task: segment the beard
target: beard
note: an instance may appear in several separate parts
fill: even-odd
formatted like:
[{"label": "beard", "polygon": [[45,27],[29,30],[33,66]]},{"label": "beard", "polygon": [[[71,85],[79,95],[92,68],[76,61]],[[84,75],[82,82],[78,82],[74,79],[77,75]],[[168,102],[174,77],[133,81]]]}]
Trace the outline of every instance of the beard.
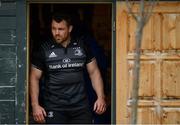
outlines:
[{"label": "beard", "polygon": [[62,44],[66,43],[69,38],[70,37],[61,37],[60,35],[56,35],[54,38],[55,40],[58,44]]},{"label": "beard", "polygon": [[60,35],[56,35],[54,38],[57,43],[61,43],[67,39],[61,37]]},{"label": "beard", "polygon": [[63,39],[58,35],[56,35],[55,38],[55,40],[60,41]]}]

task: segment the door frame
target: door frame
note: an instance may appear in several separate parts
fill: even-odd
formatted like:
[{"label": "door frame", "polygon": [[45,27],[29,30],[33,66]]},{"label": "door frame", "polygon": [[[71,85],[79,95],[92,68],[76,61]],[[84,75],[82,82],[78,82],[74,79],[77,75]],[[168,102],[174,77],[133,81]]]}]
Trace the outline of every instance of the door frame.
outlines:
[{"label": "door frame", "polygon": [[[26,105],[25,105],[27,93],[26,94],[27,86],[27,74],[26,70],[28,65],[27,63],[28,63],[26,59],[27,59],[27,44],[26,40],[27,36],[26,31],[26,5],[25,7],[26,2],[24,0],[20,0],[16,1],[16,36],[11,36],[14,37],[16,39],[17,53],[17,59],[16,61],[17,65],[15,64],[13,65],[16,65],[16,74],[17,76],[15,88],[15,111],[14,118],[15,124],[22,124],[26,123],[26,113],[25,108],[26,110]],[[13,107],[8,107],[11,108]]]},{"label": "door frame", "polygon": [[27,86],[26,90],[27,94],[26,101],[26,123],[29,123],[29,67],[29,47],[30,43],[29,38],[29,22],[30,8],[30,4],[39,3],[51,3],[64,4],[62,3],[71,4],[107,4],[111,4],[112,6],[112,18],[111,23],[112,21],[111,27],[112,25],[112,32],[111,30],[112,35],[111,42],[112,40],[111,47],[111,83],[111,124],[116,124],[116,22],[115,24],[116,18],[116,1],[112,0],[73,0],[69,1],[65,0],[26,0],[27,12],[27,18],[26,16],[27,22],[26,20],[27,24]]}]

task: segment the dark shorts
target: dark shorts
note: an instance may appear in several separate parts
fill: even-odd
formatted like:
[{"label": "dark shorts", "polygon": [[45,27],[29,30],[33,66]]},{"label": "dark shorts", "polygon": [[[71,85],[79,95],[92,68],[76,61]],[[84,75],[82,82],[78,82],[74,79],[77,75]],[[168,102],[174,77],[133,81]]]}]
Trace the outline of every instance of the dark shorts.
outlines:
[{"label": "dark shorts", "polygon": [[92,124],[92,115],[89,109],[87,108],[85,109],[70,110],[66,111],[68,110],[60,111],[47,111],[46,123],[49,124]]}]

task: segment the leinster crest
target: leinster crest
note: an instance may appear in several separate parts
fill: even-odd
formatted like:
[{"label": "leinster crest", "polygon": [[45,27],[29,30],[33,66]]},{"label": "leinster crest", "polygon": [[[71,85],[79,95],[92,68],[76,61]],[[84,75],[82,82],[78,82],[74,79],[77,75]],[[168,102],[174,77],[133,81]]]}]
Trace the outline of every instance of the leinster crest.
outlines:
[{"label": "leinster crest", "polygon": [[53,112],[54,111],[49,111],[48,114],[49,119],[50,118],[54,117]]},{"label": "leinster crest", "polygon": [[83,54],[81,49],[79,48],[77,48],[76,50],[75,48],[74,55],[78,56],[82,56]]}]

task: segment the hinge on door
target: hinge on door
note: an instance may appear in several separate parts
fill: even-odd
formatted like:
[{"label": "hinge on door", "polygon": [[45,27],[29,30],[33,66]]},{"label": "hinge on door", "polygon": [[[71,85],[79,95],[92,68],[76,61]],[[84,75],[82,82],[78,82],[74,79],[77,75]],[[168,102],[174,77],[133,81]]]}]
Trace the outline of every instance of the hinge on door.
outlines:
[{"label": "hinge on door", "polygon": [[116,29],[116,23],[117,22],[113,21],[113,30],[115,33]]},{"label": "hinge on door", "polygon": [[0,8],[1,6],[1,0],[0,1]]}]

